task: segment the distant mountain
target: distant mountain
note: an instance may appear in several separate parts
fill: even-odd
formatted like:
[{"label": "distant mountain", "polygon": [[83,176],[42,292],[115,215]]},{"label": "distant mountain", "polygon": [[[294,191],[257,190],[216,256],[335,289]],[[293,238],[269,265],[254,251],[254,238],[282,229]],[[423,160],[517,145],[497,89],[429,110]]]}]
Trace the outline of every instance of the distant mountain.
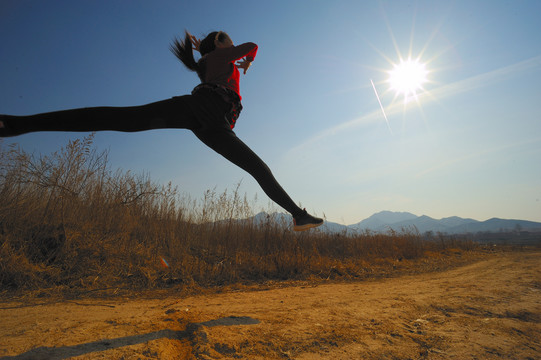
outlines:
[{"label": "distant mountain", "polygon": [[489,232],[510,231],[537,231],[541,230],[541,223],[522,220],[493,218],[482,222],[477,222],[469,223],[450,228],[450,233],[463,233],[484,232],[491,231]]},{"label": "distant mountain", "polygon": [[348,227],[363,232],[367,230],[378,232],[385,232],[391,229],[395,231],[410,230],[415,229],[421,233],[430,231],[451,234],[486,232],[488,231],[492,232],[522,230],[537,230],[541,231],[541,223],[522,220],[493,218],[482,222],[468,218],[461,218],[456,216],[445,218],[438,220],[425,215],[421,216],[417,216],[410,213],[396,213],[385,211],[373,215],[367,219]]},{"label": "distant mountain", "polygon": [[[401,212],[381,211],[355,224],[346,226],[342,224],[326,221],[320,229],[325,232],[334,233],[346,233],[350,234],[361,233],[366,231],[377,232],[387,232],[391,230],[399,232],[406,230],[415,230],[421,233],[429,232],[439,232],[449,234],[457,234],[487,232],[514,231],[541,231],[541,222],[535,222],[522,220],[493,218],[485,221],[479,221],[468,218],[461,218],[456,216],[440,219],[438,220],[425,215],[419,216],[406,212]],[[291,223],[291,218],[289,214],[279,213],[268,214],[263,212],[256,215],[253,219],[258,223],[263,223],[269,220],[277,221],[287,225]]]},{"label": "distant mountain", "polygon": [[260,224],[264,223],[268,221],[277,222],[279,223],[283,221],[286,221],[286,218],[291,216],[284,213],[280,213],[276,212],[271,214],[269,214],[265,212],[261,212],[256,215],[253,218],[256,224]]},{"label": "distant mountain", "polygon": [[374,231],[385,231],[388,225],[402,222],[415,219],[418,217],[413,214],[406,212],[401,212],[381,211],[358,223],[353,225],[349,225],[349,228],[356,230],[361,230],[361,231],[366,229]]},{"label": "distant mountain", "polygon": [[448,227],[439,220],[434,219],[425,215],[413,219],[389,225],[392,228],[397,231],[404,229],[416,229],[422,233],[429,231],[438,232],[444,232]]},{"label": "distant mountain", "polygon": [[472,223],[476,223],[477,221],[473,219],[467,218],[466,219],[455,216],[451,217],[445,218],[440,219],[440,223],[448,227],[456,227],[461,226]]},{"label": "distant mountain", "polygon": [[323,231],[329,233],[340,233],[344,234],[345,233],[352,234],[357,233],[357,231],[345,225],[340,224],[332,222],[325,221],[325,223],[319,228]]}]

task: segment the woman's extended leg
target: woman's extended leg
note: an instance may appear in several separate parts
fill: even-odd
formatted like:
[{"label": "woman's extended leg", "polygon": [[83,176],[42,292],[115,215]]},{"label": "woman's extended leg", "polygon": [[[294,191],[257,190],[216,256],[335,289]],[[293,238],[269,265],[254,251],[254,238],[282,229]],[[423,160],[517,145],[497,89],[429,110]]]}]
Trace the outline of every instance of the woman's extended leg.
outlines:
[{"label": "woman's extended leg", "polygon": [[236,135],[232,130],[225,128],[213,128],[202,130],[193,130],[194,133],[201,141],[233,163],[246,171],[253,176],[267,195],[276,203],[296,217],[300,216],[303,212],[288,195],[276,180],[268,166],[241,140]]},{"label": "woman's extended leg", "polygon": [[31,132],[42,131],[64,131],[87,132],[107,130],[130,132],[164,128],[183,128],[193,130],[200,126],[194,115],[190,104],[192,95],[186,95],[139,106],[125,107],[95,107],[74,109],[24,116],[0,115],[0,119],[4,127],[0,129],[0,137],[14,136]]}]

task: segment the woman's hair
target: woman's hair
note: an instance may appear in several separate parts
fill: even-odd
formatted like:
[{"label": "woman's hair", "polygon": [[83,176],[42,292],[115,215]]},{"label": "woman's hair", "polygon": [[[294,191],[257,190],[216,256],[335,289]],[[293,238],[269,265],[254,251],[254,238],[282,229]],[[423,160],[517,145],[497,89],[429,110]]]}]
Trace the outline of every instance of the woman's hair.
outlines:
[{"label": "woman's hair", "polygon": [[[197,73],[202,81],[204,78],[204,71],[194,59],[190,33],[186,31],[184,40],[183,41],[177,38],[175,38],[170,46],[170,49],[177,58],[190,70],[197,72]],[[202,56],[216,49],[215,40],[224,41],[226,34],[220,31],[221,32],[211,32],[200,42],[199,51]]]}]

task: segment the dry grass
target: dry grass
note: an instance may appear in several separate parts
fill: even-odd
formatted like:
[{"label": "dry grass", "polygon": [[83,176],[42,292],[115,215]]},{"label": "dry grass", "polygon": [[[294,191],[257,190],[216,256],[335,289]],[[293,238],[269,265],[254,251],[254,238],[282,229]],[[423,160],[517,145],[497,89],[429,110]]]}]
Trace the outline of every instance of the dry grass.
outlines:
[{"label": "dry grass", "polygon": [[[208,286],[269,280],[298,279],[368,278],[378,268],[396,269],[410,261],[421,259],[436,259],[445,251],[452,249],[472,249],[472,242],[440,237],[427,239],[414,232],[380,234],[368,233],[356,236],[318,232],[295,233],[285,224],[268,217],[266,221],[238,220],[254,217],[252,207],[246,197],[239,196],[238,186],[233,192],[216,193],[208,190],[199,202],[180,195],[174,186],[154,184],[148,174],[136,175],[128,171],[110,170],[106,152],[97,152],[92,145],[93,136],[71,142],[56,153],[46,156],[33,156],[14,146],[6,149],[0,141],[0,283],[1,289],[22,290],[61,288],[69,291],[117,287],[145,289],[167,286],[173,284]],[[169,268],[164,268],[160,262],[161,256],[169,262]]]}]

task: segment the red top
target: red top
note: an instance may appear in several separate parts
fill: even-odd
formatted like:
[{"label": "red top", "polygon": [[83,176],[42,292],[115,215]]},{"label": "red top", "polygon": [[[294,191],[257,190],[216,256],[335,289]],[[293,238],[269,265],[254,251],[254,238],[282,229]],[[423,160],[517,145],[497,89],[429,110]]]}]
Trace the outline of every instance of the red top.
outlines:
[{"label": "red top", "polygon": [[237,46],[233,46],[226,48],[217,48],[204,56],[199,61],[199,65],[204,66],[205,72],[203,82],[206,83],[212,83],[224,86],[236,92],[240,99],[239,84],[240,74],[234,62],[245,57],[249,61],[253,61],[257,53],[258,47],[255,43],[248,42]]}]

